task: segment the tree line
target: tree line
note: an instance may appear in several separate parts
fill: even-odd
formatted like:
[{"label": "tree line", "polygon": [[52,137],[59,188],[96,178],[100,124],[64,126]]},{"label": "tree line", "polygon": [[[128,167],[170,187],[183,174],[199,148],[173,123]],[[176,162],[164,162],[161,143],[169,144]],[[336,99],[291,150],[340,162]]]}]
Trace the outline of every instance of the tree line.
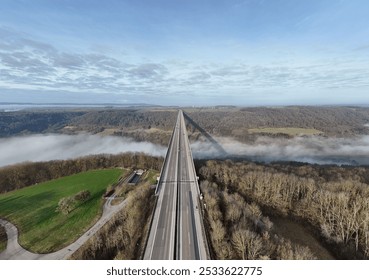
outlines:
[{"label": "tree line", "polygon": [[117,167],[130,168],[136,168],[160,170],[163,161],[163,157],[154,157],[141,153],[122,153],[124,154],[112,155],[107,155],[103,154],[99,155],[95,155],[68,160],[57,160],[45,162],[28,162],[4,167],[0,169],[0,193],[3,193],[50,180],[90,170],[97,169]]}]

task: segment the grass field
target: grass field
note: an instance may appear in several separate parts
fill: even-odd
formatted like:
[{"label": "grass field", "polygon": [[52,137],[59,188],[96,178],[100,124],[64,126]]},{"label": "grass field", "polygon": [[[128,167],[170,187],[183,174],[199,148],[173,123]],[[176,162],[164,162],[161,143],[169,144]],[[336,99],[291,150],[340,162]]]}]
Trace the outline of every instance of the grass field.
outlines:
[{"label": "grass field", "polygon": [[322,134],[324,132],[315,129],[311,129],[292,127],[284,127],[282,128],[258,128],[248,129],[248,132],[252,134],[257,133],[279,134],[286,134],[292,136],[304,135],[308,135],[309,136]]},{"label": "grass field", "polygon": [[[15,224],[18,228],[20,232],[20,244],[28,250],[39,253],[46,253],[58,250],[71,243],[93,225],[101,215],[102,197],[107,187],[117,181],[124,171],[120,169],[107,169],[90,171],[50,181],[0,195],[0,217],[4,218]],[[55,211],[61,198],[74,195],[82,190],[89,190],[91,194],[91,198],[66,215]]]}]

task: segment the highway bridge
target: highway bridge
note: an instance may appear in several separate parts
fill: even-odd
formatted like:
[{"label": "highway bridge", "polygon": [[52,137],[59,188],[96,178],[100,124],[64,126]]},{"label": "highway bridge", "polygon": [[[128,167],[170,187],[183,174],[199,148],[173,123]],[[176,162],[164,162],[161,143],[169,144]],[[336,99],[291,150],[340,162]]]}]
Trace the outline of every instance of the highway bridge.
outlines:
[{"label": "highway bridge", "polygon": [[208,250],[201,212],[200,197],[200,193],[184,119],[183,113],[180,109],[177,119],[171,138],[156,190],[157,196],[157,200],[149,234],[144,255],[144,259],[163,260],[201,260],[208,259]]}]

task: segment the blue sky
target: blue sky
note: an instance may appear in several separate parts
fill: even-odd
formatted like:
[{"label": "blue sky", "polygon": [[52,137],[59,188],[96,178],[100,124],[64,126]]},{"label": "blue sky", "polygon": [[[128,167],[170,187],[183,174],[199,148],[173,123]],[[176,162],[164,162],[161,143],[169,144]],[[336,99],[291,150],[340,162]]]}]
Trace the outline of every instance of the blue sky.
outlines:
[{"label": "blue sky", "polygon": [[59,0],[0,0],[0,102],[16,102],[147,103],[165,105],[204,105],[227,104],[233,105],[346,104],[369,104],[369,2],[365,0],[183,0],[104,1]]}]

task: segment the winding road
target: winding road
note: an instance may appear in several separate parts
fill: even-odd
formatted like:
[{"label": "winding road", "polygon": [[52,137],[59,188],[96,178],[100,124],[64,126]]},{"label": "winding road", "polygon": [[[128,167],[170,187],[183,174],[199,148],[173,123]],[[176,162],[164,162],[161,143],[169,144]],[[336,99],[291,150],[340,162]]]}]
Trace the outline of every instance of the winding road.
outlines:
[{"label": "winding road", "polygon": [[0,253],[0,260],[35,260],[39,259],[48,260],[67,259],[76,251],[91,237],[104,225],[119,211],[126,205],[127,199],[123,201],[119,204],[113,206],[111,203],[114,197],[109,197],[106,201],[103,208],[103,213],[101,217],[94,226],[93,226],[79,238],[74,242],[66,247],[58,251],[52,253],[46,254],[36,254],[28,251],[22,247],[20,245],[18,241],[18,230],[15,225],[5,220],[0,219],[0,225],[4,226],[7,234],[8,239],[7,248]]}]

